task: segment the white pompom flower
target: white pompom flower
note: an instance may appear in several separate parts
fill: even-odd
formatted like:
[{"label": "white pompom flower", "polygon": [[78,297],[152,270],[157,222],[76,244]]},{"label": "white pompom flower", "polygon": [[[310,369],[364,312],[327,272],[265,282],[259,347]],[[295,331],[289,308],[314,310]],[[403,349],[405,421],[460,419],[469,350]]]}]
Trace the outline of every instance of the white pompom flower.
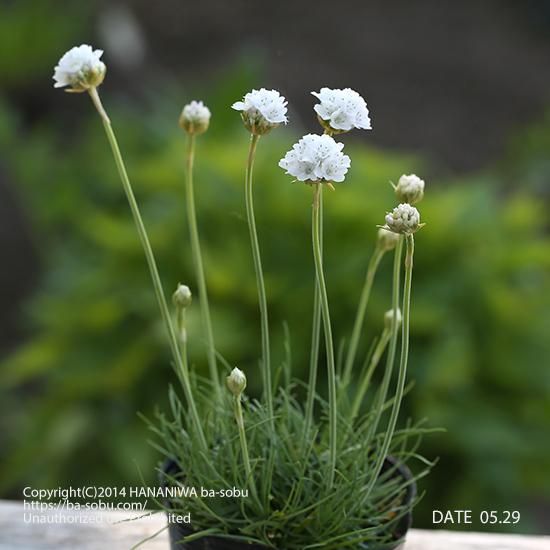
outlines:
[{"label": "white pompom flower", "polygon": [[351,164],[350,158],[342,152],[344,145],[335,141],[331,136],[323,135],[308,134],[301,138],[285,156],[279,162],[279,166],[285,170],[287,174],[294,176],[298,181],[313,182],[323,181],[328,182],[342,182]]},{"label": "white pompom flower", "polygon": [[396,196],[400,202],[405,202],[410,204],[414,204],[418,202],[422,199],[424,194],[425,182],[420,178],[414,174],[402,175],[399,179],[398,183],[395,187]]},{"label": "white pompom flower", "polygon": [[403,203],[395,207],[392,212],[387,214],[385,217],[386,224],[383,228],[396,233],[409,235],[419,230],[424,224],[420,224],[420,212],[414,207],[407,203]]},{"label": "white pompom flower", "polygon": [[190,134],[202,134],[208,129],[211,116],[211,113],[207,106],[206,107],[202,101],[197,101],[193,100],[189,104],[185,105],[180,116],[179,121],[180,126],[187,132]]},{"label": "white pompom flower", "polygon": [[318,92],[312,92],[312,94],[319,99],[320,103],[315,105],[314,109],[318,116],[320,122],[324,128],[334,133],[338,133],[350,131],[354,128],[361,129],[371,129],[371,122],[368,109],[365,101],[362,96],[355,91],[349,88],[341,89],[332,89],[324,87]]},{"label": "white pompom flower", "polygon": [[89,45],[84,44],[77,47],[73,47],[62,56],[54,70],[53,80],[55,80],[54,87],[57,88],[68,86],[67,91],[74,92],[84,92],[92,88],[99,86],[103,81],[106,71],[106,66],[100,59],[104,50],[95,50]]},{"label": "white pompom flower", "polygon": [[232,108],[240,112],[246,128],[252,133],[256,135],[263,135],[283,123],[287,124],[287,101],[278,91],[262,88],[259,90],[253,90],[245,95],[242,101],[238,101],[233,104]]}]

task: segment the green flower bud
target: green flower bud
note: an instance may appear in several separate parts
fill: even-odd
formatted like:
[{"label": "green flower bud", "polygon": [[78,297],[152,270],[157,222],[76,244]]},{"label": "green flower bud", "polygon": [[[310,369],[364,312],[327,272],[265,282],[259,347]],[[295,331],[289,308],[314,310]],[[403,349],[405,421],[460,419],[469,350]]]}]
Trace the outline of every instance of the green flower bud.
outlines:
[{"label": "green flower bud", "polygon": [[[384,320],[385,328],[389,330],[391,330],[394,317],[394,310],[390,309],[384,314]],[[395,317],[396,319],[397,326],[398,328],[402,321],[402,316],[401,312],[399,308],[397,308]]]},{"label": "green flower bud", "polygon": [[245,374],[239,368],[234,368],[231,372],[229,376],[226,377],[226,383],[229,390],[235,397],[239,397],[245,389],[247,384],[247,380]]},{"label": "green flower bud", "polygon": [[398,234],[413,234],[425,225],[420,223],[420,214],[416,208],[407,203],[403,203],[395,207],[392,212],[388,213],[385,217],[386,224],[383,228]]},{"label": "green flower bud", "polygon": [[386,251],[390,251],[394,249],[399,241],[400,237],[398,234],[381,227],[378,231],[377,245],[379,249]]},{"label": "green flower bud", "polygon": [[424,192],[425,182],[414,174],[401,176],[395,189],[396,195],[400,203],[414,204],[418,202],[423,198]]},{"label": "green flower bud", "polygon": [[190,290],[188,286],[182,284],[178,284],[177,290],[173,293],[172,297],[174,305],[179,308],[184,309],[191,305],[192,299],[192,295]]},{"label": "green flower bud", "polygon": [[210,110],[204,105],[202,101],[193,101],[186,105],[183,109],[179,119],[179,126],[191,135],[198,135],[204,133],[208,129],[211,116]]}]

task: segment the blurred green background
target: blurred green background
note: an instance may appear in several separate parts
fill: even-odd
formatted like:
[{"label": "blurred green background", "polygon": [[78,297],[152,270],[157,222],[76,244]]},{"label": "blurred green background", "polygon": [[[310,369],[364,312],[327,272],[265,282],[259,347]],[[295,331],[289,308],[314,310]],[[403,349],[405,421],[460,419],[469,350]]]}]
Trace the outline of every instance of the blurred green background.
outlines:
[{"label": "blurred green background", "polygon": [[[418,236],[414,278],[411,374],[416,384],[406,401],[406,414],[447,430],[424,440],[423,455],[441,460],[420,489],[427,491],[414,520],[417,527],[431,527],[431,509],[521,510],[521,523],[497,529],[550,534],[550,243],[549,224],[550,136],[549,97],[550,2],[509,2],[417,3],[347,2],[333,21],[326,1],[260,6],[250,1],[162,2],[152,8],[145,2],[48,2],[35,0],[3,3],[0,23],[0,238],[4,259],[0,277],[1,332],[0,337],[0,497],[19,499],[23,486],[49,487],[85,484],[139,485],[138,467],[152,483],[157,454],[146,442],[148,434],[136,411],[151,415],[156,405],[164,407],[172,374],[166,342],[142,253],[99,121],[87,97],[52,90],[51,73],[60,55],[72,45],[87,41],[106,50],[107,78],[101,91],[119,137],[168,293],[180,280],[194,287],[183,200],[183,136],[176,123],[182,104],[194,98],[204,99],[213,112],[212,127],[198,142],[196,194],[217,345],[230,362],[253,373],[259,351],[258,313],[243,201],[243,181],[247,136],[230,104],[252,87],[276,87],[289,99],[291,124],[261,140],[257,161],[256,203],[276,356],[283,356],[283,321],[289,324],[295,364],[303,377],[309,348],[313,271],[310,253],[310,188],[291,184],[276,163],[299,135],[317,129],[308,92],[323,85],[355,88],[367,97],[375,130],[342,136],[353,163],[347,181],[326,197],[326,265],[336,339],[347,338],[377,226],[395,202],[388,181],[413,171],[427,179],[427,194],[420,208],[427,227]],[[389,304],[389,258],[379,271],[361,350],[365,352]],[[192,362],[200,369],[205,368],[197,307],[191,317]]]}]

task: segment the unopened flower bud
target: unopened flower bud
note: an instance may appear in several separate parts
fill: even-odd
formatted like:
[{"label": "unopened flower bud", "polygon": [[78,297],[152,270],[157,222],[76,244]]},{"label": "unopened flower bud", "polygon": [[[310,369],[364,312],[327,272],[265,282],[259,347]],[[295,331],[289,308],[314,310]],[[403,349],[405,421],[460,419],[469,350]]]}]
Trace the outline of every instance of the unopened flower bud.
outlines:
[{"label": "unopened flower bud", "polygon": [[407,203],[403,203],[395,207],[392,212],[387,214],[385,217],[386,224],[383,228],[399,234],[411,234],[417,232],[424,224],[420,224],[420,214],[416,208]]},{"label": "unopened flower bud", "polygon": [[243,122],[248,131],[255,135],[263,135],[282,123],[286,123],[287,102],[283,96],[276,90],[267,90],[263,88],[259,90],[253,90],[245,95],[242,101],[235,102],[232,106],[233,109],[240,111]]},{"label": "unopened flower bud", "polygon": [[179,119],[179,126],[191,135],[198,135],[204,133],[208,129],[211,116],[210,110],[204,105],[202,101],[191,101],[191,103],[185,105]]},{"label": "unopened flower bud", "polygon": [[77,47],[73,47],[62,56],[54,70],[54,74],[53,78],[55,81],[54,87],[58,88],[68,86],[67,91],[72,92],[84,92],[98,86],[103,82],[106,71],[106,66],[100,59],[103,53],[103,50],[93,50],[91,46],[84,44]]},{"label": "unopened flower bud", "polygon": [[229,376],[226,377],[226,383],[229,390],[235,397],[239,397],[245,389],[247,384],[247,380],[244,372],[237,368],[234,368],[231,372]]},{"label": "unopened flower bud", "polygon": [[178,286],[172,297],[174,305],[179,308],[184,309],[191,305],[192,299],[192,295],[190,290],[188,286],[182,284],[178,284]]},{"label": "unopened flower bud", "polygon": [[388,230],[381,227],[378,231],[377,245],[380,250],[387,251],[393,250],[396,246],[399,241],[400,237],[398,234]]},{"label": "unopened flower bud", "polygon": [[424,193],[425,181],[414,174],[409,175],[402,175],[399,180],[395,190],[398,200],[405,203],[414,204],[418,202],[423,198]]},{"label": "unopened flower bud", "polygon": [[[385,328],[389,330],[392,328],[392,325],[394,317],[394,311],[395,310],[391,309],[385,312],[384,319]],[[397,326],[398,328],[401,323],[402,319],[402,315],[400,310],[398,307],[395,313],[395,318]]]}]

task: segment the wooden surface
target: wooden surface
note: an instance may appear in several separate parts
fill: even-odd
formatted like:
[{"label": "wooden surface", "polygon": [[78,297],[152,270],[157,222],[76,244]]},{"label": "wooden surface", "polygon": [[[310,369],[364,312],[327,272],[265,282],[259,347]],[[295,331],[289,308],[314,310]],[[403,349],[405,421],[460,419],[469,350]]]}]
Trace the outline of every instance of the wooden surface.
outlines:
[{"label": "wooden surface", "polygon": [[[25,512],[20,502],[0,501],[0,550],[64,550],[68,549],[89,550],[127,550],[166,526],[166,519],[162,513],[132,521],[122,521],[140,516],[131,512],[106,512],[102,514],[87,512],[33,512],[35,517],[43,517],[56,522],[43,524],[25,523]],[[534,537],[514,535],[487,534],[466,532],[454,532],[439,530],[420,530],[412,529],[409,534],[403,550],[550,550],[550,537]],[[165,550],[169,548],[167,531],[163,530],[157,537],[139,546],[145,550]]]}]

